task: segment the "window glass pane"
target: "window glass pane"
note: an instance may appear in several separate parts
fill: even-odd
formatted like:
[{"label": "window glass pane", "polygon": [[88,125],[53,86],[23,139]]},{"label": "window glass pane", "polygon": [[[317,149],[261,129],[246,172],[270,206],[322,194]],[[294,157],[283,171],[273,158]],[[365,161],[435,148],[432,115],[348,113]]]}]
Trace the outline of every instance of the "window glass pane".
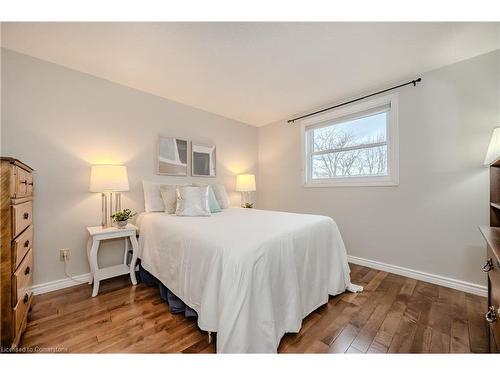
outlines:
[{"label": "window glass pane", "polygon": [[313,152],[322,151],[382,142],[386,142],[387,111],[380,113],[357,119],[334,124],[329,126],[312,130]]},{"label": "window glass pane", "polygon": [[323,179],[328,178],[351,177],[378,176],[387,176],[387,145],[371,147],[360,149],[315,155],[312,156],[312,179]]}]

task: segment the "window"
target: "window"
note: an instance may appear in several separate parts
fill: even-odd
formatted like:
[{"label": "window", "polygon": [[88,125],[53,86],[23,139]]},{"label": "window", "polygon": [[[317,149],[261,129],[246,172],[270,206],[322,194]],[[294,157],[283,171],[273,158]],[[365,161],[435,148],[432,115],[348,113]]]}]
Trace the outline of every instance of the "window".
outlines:
[{"label": "window", "polygon": [[305,158],[305,186],[309,187],[320,186],[373,186],[398,185],[397,109],[397,98],[395,94],[367,102],[342,108],[324,115],[314,117],[303,121],[303,127]]}]

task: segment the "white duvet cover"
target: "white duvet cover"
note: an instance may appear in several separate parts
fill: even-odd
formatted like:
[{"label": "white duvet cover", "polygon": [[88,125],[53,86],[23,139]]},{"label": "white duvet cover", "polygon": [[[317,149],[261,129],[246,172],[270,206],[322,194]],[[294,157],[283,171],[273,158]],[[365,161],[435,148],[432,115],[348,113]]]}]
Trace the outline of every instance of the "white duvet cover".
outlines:
[{"label": "white duvet cover", "polygon": [[217,333],[217,353],[276,353],[281,337],[287,332],[299,332],[303,317],[328,301],[328,295],[336,295],[346,290],[361,291],[360,287],[350,283],[346,250],[337,226],[330,217],[238,208],[229,208],[209,217],[182,217],[156,212],[143,214],[140,219],[140,257],[144,268],[157,278],[175,294],[198,313],[198,325],[203,330]]}]

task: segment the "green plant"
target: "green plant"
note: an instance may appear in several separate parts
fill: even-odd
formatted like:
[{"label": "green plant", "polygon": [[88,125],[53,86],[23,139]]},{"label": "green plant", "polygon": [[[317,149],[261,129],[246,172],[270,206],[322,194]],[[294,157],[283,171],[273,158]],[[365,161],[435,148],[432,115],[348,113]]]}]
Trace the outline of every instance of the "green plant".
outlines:
[{"label": "green plant", "polygon": [[133,212],[129,209],[125,209],[122,211],[117,211],[115,214],[111,215],[111,217],[115,222],[122,221],[126,221],[137,214],[138,213],[131,213]]}]

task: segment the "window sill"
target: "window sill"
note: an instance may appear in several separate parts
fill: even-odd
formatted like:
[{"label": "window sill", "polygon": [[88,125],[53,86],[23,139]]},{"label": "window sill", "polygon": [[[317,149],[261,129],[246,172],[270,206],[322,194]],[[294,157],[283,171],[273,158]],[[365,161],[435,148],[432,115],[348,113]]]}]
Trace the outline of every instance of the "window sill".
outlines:
[{"label": "window sill", "polygon": [[373,181],[375,180],[367,181],[347,181],[335,181],[313,182],[308,182],[303,184],[303,188],[318,188],[341,187],[394,187],[399,186],[399,181],[389,180]]}]

